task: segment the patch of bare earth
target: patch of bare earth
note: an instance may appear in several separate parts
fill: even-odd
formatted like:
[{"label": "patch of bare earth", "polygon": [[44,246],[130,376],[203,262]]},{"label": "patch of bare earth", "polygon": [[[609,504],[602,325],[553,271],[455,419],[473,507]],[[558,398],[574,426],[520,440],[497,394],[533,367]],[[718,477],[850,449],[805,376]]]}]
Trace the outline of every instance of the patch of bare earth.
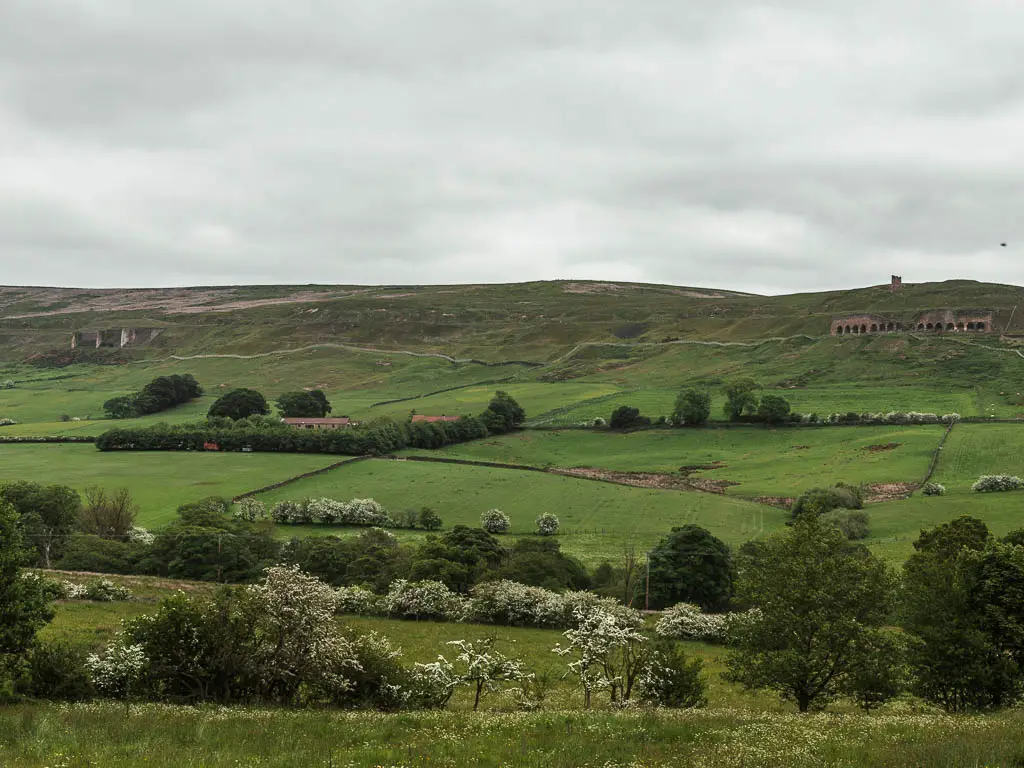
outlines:
[{"label": "patch of bare earth", "polygon": [[630,472],[593,468],[552,468],[551,473],[594,480],[598,480],[637,487],[667,490],[698,491],[720,494],[724,493],[726,488],[738,484],[727,480],[712,480],[700,478],[692,478],[687,475],[667,473],[647,472]]},{"label": "patch of bare earth", "polygon": [[790,497],[762,496],[758,496],[753,499],[754,502],[787,510],[790,510],[796,498]]},{"label": "patch of bare earth", "polygon": [[919,487],[918,483],[898,483],[878,483],[869,485],[865,487],[865,497],[864,499],[866,503],[878,503],[904,499],[908,498]]},{"label": "patch of bare earth", "polygon": [[895,449],[901,446],[901,443],[891,442],[886,444],[878,444],[865,447],[864,450],[875,453],[890,451]]}]

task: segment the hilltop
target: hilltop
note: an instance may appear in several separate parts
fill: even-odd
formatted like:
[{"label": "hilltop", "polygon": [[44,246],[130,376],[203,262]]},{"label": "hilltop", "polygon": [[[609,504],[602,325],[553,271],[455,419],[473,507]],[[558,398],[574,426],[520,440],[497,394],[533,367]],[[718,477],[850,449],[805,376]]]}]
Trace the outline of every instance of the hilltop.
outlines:
[{"label": "hilltop", "polygon": [[852,290],[773,296],[750,295],[727,290],[617,282],[563,281],[494,285],[392,286],[268,286],[119,290],[94,290],[67,288],[0,288],[0,356],[8,360],[68,347],[74,332],[126,328],[162,329],[159,337],[131,351],[132,358],[177,354],[254,354],[327,342],[434,353],[492,361],[515,360],[548,363],[584,343],[660,343],[678,340],[749,342],[775,337],[828,336],[832,316],[855,313],[880,313],[909,318],[917,313],[944,308],[982,308],[993,311],[994,329],[1004,334],[1024,333],[1024,314],[1013,311],[1024,299],[1024,288],[958,280],[939,283],[909,284],[895,294],[886,285]]}]

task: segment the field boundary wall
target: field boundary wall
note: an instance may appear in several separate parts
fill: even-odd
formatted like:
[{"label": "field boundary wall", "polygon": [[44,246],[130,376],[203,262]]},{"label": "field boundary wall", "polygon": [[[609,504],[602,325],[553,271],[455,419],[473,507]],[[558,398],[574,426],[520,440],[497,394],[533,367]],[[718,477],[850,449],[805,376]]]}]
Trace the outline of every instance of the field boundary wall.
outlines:
[{"label": "field boundary wall", "polygon": [[278,489],[302,480],[324,474],[346,465],[365,461],[374,457],[368,456],[360,456],[336,462],[322,468],[288,478],[278,482],[250,491],[232,497],[232,502],[237,502],[243,499],[251,497]]}]

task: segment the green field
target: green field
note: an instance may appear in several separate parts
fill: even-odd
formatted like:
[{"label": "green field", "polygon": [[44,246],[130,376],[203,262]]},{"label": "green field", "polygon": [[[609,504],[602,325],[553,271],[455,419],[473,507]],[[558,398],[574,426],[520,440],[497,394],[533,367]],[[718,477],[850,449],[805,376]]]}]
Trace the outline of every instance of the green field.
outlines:
[{"label": "green field", "polygon": [[[375,460],[352,465],[260,495],[269,506],[280,500],[325,496],[340,499],[373,497],[394,513],[430,505],[440,514],[446,528],[459,524],[477,527],[482,513],[497,506],[511,516],[513,536],[533,533],[535,518],[544,511],[556,512],[562,522],[559,540],[564,550],[594,565],[602,559],[618,560],[626,546],[649,547],[672,527],[689,523],[701,524],[731,543],[739,543],[781,526],[787,514],[779,509],[711,494],[637,488],[533,472],[454,465]],[[336,533],[345,530],[324,526],[279,527],[280,533]],[[407,537],[418,534],[396,532]]]},{"label": "green field", "polygon": [[[727,494],[750,498],[761,496],[795,496],[811,487],[841,482],[860,483],[918,482],[922,477],[945,428],[937,426],[784,428],[771,430],[760,427],[649,430],[624,434],[587,431],[530,431],[440,449],[437,455],[546,467],[592,467],[626,471],[674,472],[680,469],[721,462],[721,468],[697,472],[695,476],[738,483],[726,489]],[[894,443],[893,450],[871,450]]]},{"label": "green field", "polygon": [[288,454],[198,453],[102,453],[90,445],[45,444],[41,445],[0,445],[0,481],[24,480],[68,485],[81,491],[92,484],[107,488],[128,487],[140,508],[137,523],[145,527],[156,527],[170,522],[178,505],[212,495],[229,497],[299,474],[317,469],[336,461],[338,457]]}]

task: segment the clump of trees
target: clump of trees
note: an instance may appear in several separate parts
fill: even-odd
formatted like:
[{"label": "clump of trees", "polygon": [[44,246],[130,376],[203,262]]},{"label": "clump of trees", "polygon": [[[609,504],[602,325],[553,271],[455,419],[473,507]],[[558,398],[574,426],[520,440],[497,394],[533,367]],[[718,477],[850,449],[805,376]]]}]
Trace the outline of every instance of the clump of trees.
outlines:
[{"label": "clump of trees", "polygon": [[608,422],[609,429],[617,430],[621,430],[647,426],[651,423],[650,418],[641,415],[639,409],[627,405],[623,405],[615,409],[612,413]]},{"label": "clump of trees", "polygon": [[208,412],[208,417],[213,418],[221,417],[236,421],[246,419],[251,416],[270,414],[270,409],[263,394],[256,390],[247,388],[237,388],[226,393],[218,398],[211,406]]},{"label": "clump of trees", "polygon": [[700,426],[706,423],[710,417],[711,411],[711,397],[710,393],[691,388],[680,392],[677,397],[671,419],[671,423],[676,426]]},{"label": "clump of trees", "polygon": [[277,399],[275,403],[282,417],[289,418],[324,418],[332,411],[332,407],[323,391],[318,389],[308,391],[302,390],[283,393]]},{"label": "clump of trees", "polygon": [[496,391],[487,408],[480,414],[479,419],[490,434],[505,434],[519,427],[525,420],[525,411],[514,398],[507,393],[501,390]]},{"label": "clump of trees", "polygon": [[729,605],[733,590],[733,567],[731,551],[725,543],[700,526],[689,524],[681,527],[674,527],[668,536],[662,538],[649,554],[650,605],[654,608],[663,608],[678,603],[692,603],[707,611],[717,612],[725,610]]},{"label": "clump of trees", "polygon": [[139,392],[110,399],[102,405],[110,418],[131,418],[163,411],[188,402],[203,395],[203,389],[191,374],[177,375],[156,377]]}]

